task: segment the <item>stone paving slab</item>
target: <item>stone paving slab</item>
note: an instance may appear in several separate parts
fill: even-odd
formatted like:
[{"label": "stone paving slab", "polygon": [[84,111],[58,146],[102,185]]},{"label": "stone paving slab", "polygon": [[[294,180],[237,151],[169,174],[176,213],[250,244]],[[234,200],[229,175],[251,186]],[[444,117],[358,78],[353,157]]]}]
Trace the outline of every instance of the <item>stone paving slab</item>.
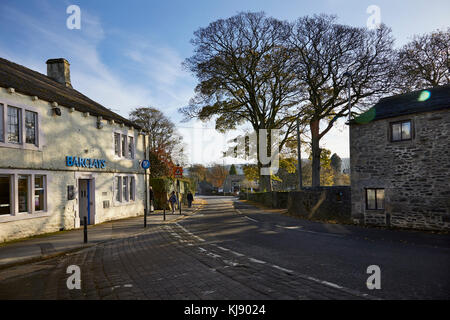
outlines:
[{"label": "stone paving slab", "polygon": [[[82,228],[41,235],[34,237],[17,240],[0,244],[0,270],[18,264],[27,263],[44,259],[51,258],[66,253],[86,248],[111,240],[126,237],[144,232],[144,215],[140,216],[117,220],[109,221],[101,224],[88,226],[88,243],[84,244],[84,229]],[[183,208],[181,216],[179,213],[173,214],[166,211],[165,220],[162,210],[155,211],[147,216],[147,222],[148,226],[156,224],[169,223],[182,219],[194,213],[201,208],[203,201],[196,201],[191,209]]]}]

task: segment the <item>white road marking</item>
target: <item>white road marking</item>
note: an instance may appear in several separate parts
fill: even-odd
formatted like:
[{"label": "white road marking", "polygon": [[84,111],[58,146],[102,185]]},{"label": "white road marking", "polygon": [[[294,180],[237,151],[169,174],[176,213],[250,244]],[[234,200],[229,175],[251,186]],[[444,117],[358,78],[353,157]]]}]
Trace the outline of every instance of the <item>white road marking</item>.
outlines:
[{"label": "white road marking", "polygon": [[276,227],[301,232],[314,234],[331,236],[336,237],[345,237],[345,235],[339,234],[330,233],[324,232],[320,232],[302,229],[304,227],[300,226],[294,226],[288,227],[279,225],[275,225]]},{"label": "white road marking", "polygon": [[293,230],[298,229],[303,227],[301,226],[286,226],[276,225],[276,227],[284,228],[286,229]]},{"label": "white road marking", "polygon": [[230,266],[234,267],[239,265],[238,263],[231,261],[227,260],[223,260],[224,263]]},{"label": "white road marking", "polygon": [[264,261],[258,260],[253,258],[249,258],[250,261],[253,262],[261,264],[266,264],[266,262]]},{"label": "white road marking", "polygon": [[212,257],[215,258],[221,258],[221,256],[217,254],[211,253],[213,252],[208,252],[207,255]]},{"label": "white road marking", "polygon": [[254,222],[259,222],[259,221],[251,218],[247,216],[245,216],[245,218]]},{"label": "white road marking", "polygon": [[333,283],[326,281],[322,281],[323,284],[339,289],[343,289],[343,287]]},{"label": "white road marking", "polygon": [[[380,299],[370,295],[338,285],[334,283],[322,280],[312,277],[294,272],[295,271],[281,267],[277,265],[269,265],[272,267],[279,270],[314,282],[319,283],[350,294],[361,297],[375,299]],[[311,233],[316,234],[321,234],[342,237],[344,236],[342,235],[327,233],[318,232],[307,230],[302,230],[295,228],[276,225],[278,227],[284,228],[291,229],[295,231]],[[210,244],[223,251],[226,251],[240,257],[244,257],[245,255],[217,245],[215,244]],[[223,262],[229,266],[235,267],[239,265],[239,263],[224,259]],[[201,239],[201,241],[205,241],[192,233],[182,226],[176,223],[181,229],[190,235],[196,238]],[[265,264],[267,262],[248,257],[249,261],[256,263]],[[220,257],[222,256],[209,252],[206,254],[213,257]],[[207,252],[207,250],[201,247],[198,247],[201,252]],[[256,222],[260,222],[246,216],[244,217]]]},{"label": "white road marking", "polygon": [[290,274],[293,274],[294,272],[294,271],[287,269],[281,267],[276,265],[272,265],[272,267],[273,267],[284,272],[286,272]]},{"label": "white road marking", "polygon": [[231,253],[239,257],[242,257],[246,255],[233,251],[230,250]]},{"label": "white road marking", "polygon": [[196,239],[202,242],[205,242],[205,240],[201,238],[196,235],[195,235],[189,231],[177,222],[178,223],[174,223],[179,227],[185,232]]},{"label": "white road marking", "polygon": [[217,245],[215,244],[211,244],[214,246],[223,251],[226,251],[231,253],[235,255],[240,257],[245,256],[245,255],[231,250]]},{"label": "white road marking", "polygon": [[231,251],[229,249],[225,248],[222,247],[215,244],[212,244],[212,245],[217,247],[219,249],[225,251]]}]

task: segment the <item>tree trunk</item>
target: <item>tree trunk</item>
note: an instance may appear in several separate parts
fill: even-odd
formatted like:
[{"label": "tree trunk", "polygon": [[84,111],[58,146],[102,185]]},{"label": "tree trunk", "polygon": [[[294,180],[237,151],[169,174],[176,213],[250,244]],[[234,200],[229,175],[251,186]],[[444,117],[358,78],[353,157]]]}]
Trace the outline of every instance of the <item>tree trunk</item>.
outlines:
[{"label": "tree trunk", "polygon": [[312,160],[312,187],[320,187],[320,161],[321,151],[319,143],[320,142],[319,131],[319,120],[312,120],[310,123],[310,128],[312,140],[311,144]]},{"label": "tree trunk", "polygon": [[[271,176],[269,175],[261,175],[261,171],[258,172],[260,172],[259,177],[259,191],[262,192],[267,192],[272,191],[271,178]],[[259,171],[261,168],[262,167],[259,167]]]}]

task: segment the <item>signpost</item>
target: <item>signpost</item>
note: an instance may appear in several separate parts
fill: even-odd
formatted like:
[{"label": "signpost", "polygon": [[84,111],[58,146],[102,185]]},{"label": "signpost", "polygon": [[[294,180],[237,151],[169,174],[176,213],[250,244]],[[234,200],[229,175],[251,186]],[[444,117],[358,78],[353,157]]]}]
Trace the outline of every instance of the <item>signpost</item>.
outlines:
[{"label": "signpost", "polygon": [[[179,179],[183,177],[183,168],[180,166],[175,166],[173,170],[174,178]],[[180,186],[180,182],[181,181],[177,180],[178,197],[179,211],[181,216],[181,198],[180,200],[181,193]]]},{"label": "signpost", "polygon": [[183,168],[178,166],[176,167],[174,167],[173,172],[174,176],[176,179],[184,177],[183,176]]},{"label": "signpost", "polygon": [[148,160],[143,160],[141,163],[141,167],[146,170],[147,169],[150,167],[150,161]]},{"label": "signpost", "polygon": [[148,199],[147,184],[147,170],[150,166],[150,161],[148,160],[144,160],[141,162],[141,166],[144,170],[145,186],[145,203],[144,222],[144,228],[146,228],[147,224],[148,203]]}]

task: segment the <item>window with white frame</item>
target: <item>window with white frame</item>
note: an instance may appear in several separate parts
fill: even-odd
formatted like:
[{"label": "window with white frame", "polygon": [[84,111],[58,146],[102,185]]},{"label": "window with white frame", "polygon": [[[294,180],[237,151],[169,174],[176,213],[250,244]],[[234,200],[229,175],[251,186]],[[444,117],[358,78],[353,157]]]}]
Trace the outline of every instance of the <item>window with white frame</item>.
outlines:
[{"label": "window with white frame", "polygon": [[116,156],[120,156],[120,141],[121,137],[120,133],[114,133],[114,146],[115,154]]},{"label": "window with white frame", "polygon": [[134,159],[135,157],[135,146],[134,137],[130,136],[126,134],[115,132],[114,135],[114,152],[115,156],[128,159]]},{"label": "window with white frame", "polygon": [[135,200],[135,177],[133,176],[116,176],[115,178],[114,185],[115,195],[114,195],[116,204],[117,203],[123,203],[125,204]]},{"label": "window with white frame", "polygon": [[20,132],[21,124],[21,113],[19,108],[8,106],[7,115],[7,142],[16,144],[20,144],[21,142],[20,136],[21,136]]},{"label": "window with white frame", "polygon": [[17,173],[4,173],[0,172],[0,219],[4,219],[5,216],[14,216],[18,214],[29,213],[29,214],[45,212],[47,210],[46,205],[47,188],[46,179],[46,175],[39,174]]},{"label": "window with white frame", "polygon": [[134,177],[130,177],[129,190],[129,197],[130,201],[135,201],[135,179]]},{"label": "window with white frame", "polygon": [[412,130],[411,120],[407,120],[405,121],[395,122],[390,124],[391,130],[391,141],[393,142],[411,140],[412,138]]},{"label": "window with white frame", "polygon": [[371,210],[382,210],[384,209],[385,197],[385,190],[380,188],[367,188],[366,191],[366,209]]},{"label": "window with white frame", "polygon": [[30,211],[29,200],[29,183],[30,177],[27,175],[19,175],[18,180],[18,209],[19,213],[25,212],[29,212]]},{"label": "window with white frame", "polygon": [[127,202],[129,201],[128,192],[128,177],[123,177],[122,192],[123,196],[122,197],[122,202]]},{"label": "window with white frame", "polygon": [[35,147],[39,147],[39,114],[31,107],[19,107],[0,102],[0,142],[2,146],[17,147],[22,146],[26,148]]},{"label": "window with white frame", "polygon": [[45,176],[43,175],[35,175],[34,178],[34,206],[35,206],[34,210],[37,211],[43,211],[45,208]]},{"label": "window with white frame", "polygon": [[115,179],[115,200],[118,202],[122,201],[121,200],[121,178],[120,176],[116,176]]},{"label": "window with white frame", "polygon": [[128,137],[128,158],[130,159],[134,159],[134,138],[132,137]]},{"label": "window with white frame", "polygon": [[122,151],[121,153],[122,157],[126,157],[127,151],[127,137],[126,135],[122,135],[122,143],[121,145]]},{"label": "window with white frame", "polygon": [[26,143],[30,144],[37,145],[37,113],[35,112],[30,111],[26,110],[25,113],[25,118],[26,138]]}]

